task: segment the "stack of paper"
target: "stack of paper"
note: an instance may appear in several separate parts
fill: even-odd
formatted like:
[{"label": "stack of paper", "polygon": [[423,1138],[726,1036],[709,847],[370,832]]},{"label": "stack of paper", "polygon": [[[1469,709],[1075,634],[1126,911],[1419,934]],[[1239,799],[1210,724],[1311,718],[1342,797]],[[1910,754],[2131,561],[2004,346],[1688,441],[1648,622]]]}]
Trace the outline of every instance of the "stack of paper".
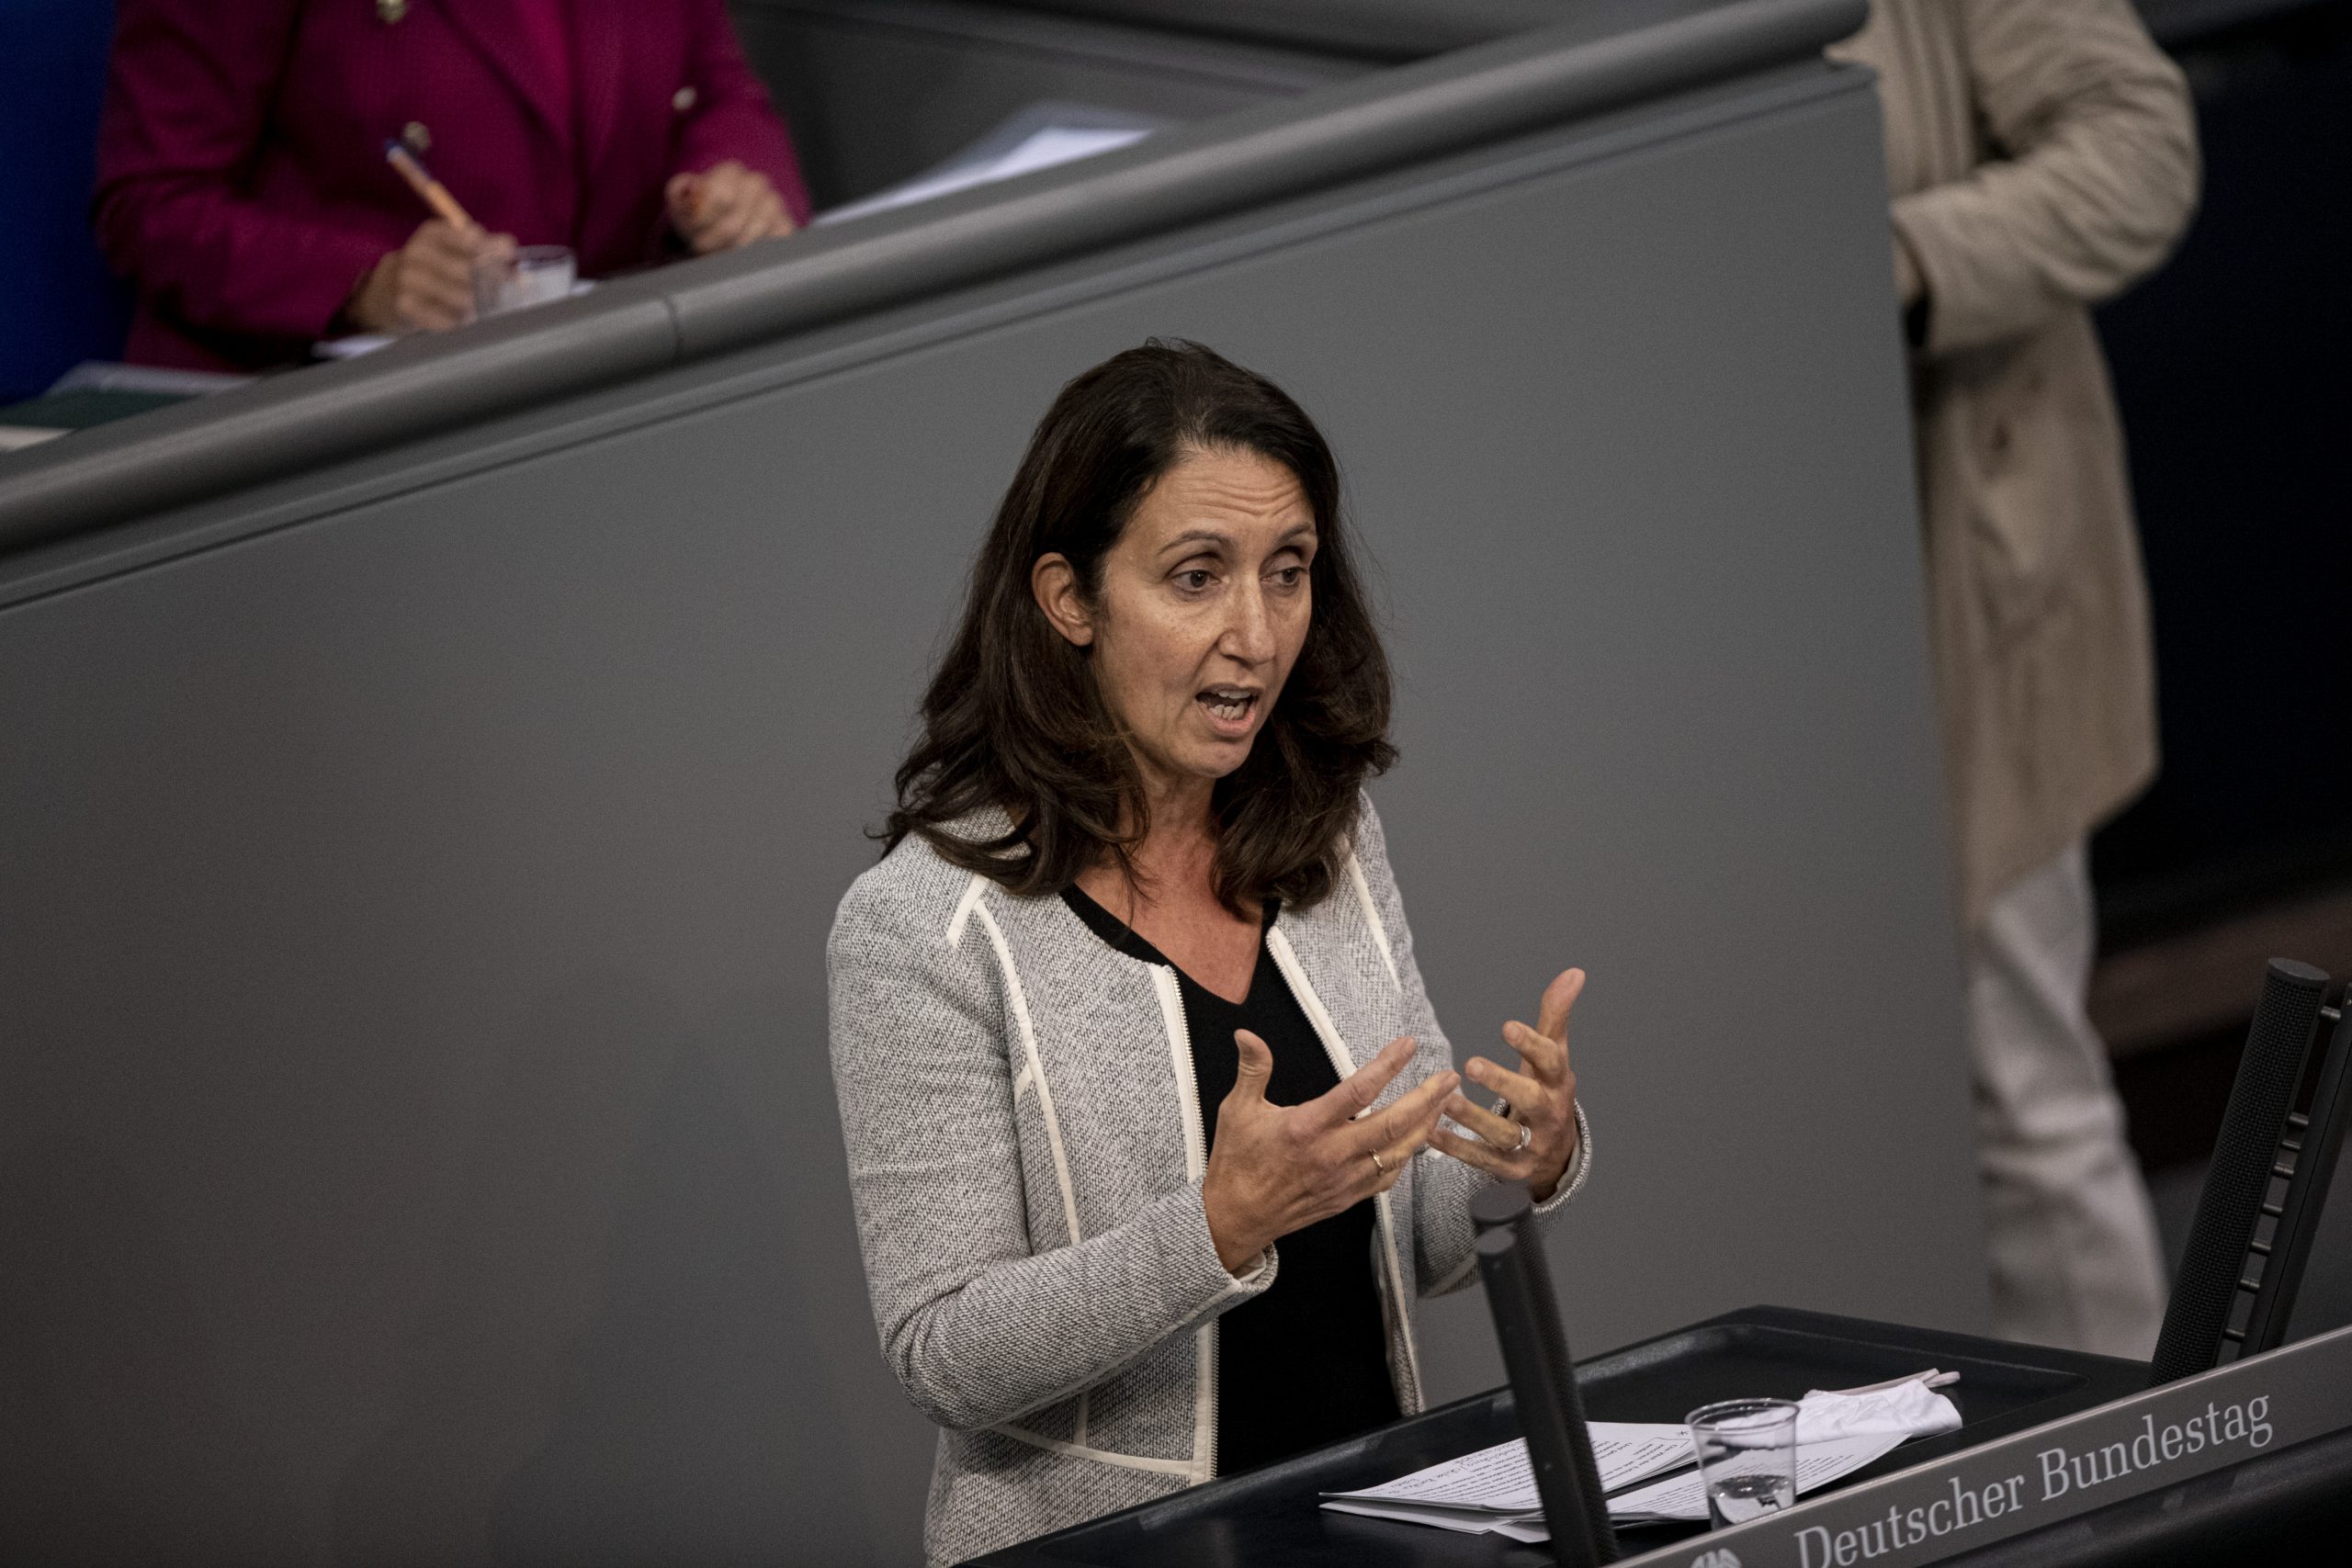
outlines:
[{"label": "stack of paper", "polygon": [[[1523,1541],[1549,1539],[1524,1441],[1513,1440],[1422,1470],[1386,1484],[1325,1497],[1324,1508],[1474,1533],[1498,1533]],[[1957,1429],[1962,1420],[1949,1399],[1933,1392],[1930,1382],[1951,1382],[1951,1374],[1928,1372],[1888,1384],[1839,1393],[1811,1392],[1799,1403],[1797,1487],[1800,1494],[1828,1484],[1880,1459],[1907,1438]],[[1589,1423],[1596,1466],[1613,1523],[1620,1525],[1704,1520],[1708,1505],[1687,1429],[1680,1423]]]},{"label": "stack of paper", "polygon": [[[1528,1540],[1545,1539],[1539,1498],[1524,1439],[1516,1439],[1417,1472],[1385,1485],[1327,1496],[1325,1508],[1470,1532],[1496,1532]],[[1626,1486],[1693,1461],[1689,1437],[1681,1424],[1592,1422],[1589,1430],[1603,1490]]]}]

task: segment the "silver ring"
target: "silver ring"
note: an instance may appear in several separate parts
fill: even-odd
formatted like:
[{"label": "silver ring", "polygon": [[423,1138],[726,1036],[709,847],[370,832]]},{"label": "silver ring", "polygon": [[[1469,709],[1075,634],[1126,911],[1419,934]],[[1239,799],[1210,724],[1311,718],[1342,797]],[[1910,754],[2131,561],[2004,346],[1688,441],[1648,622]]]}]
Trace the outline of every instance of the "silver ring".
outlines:
[{"label": "silver ring", "polygon": [[1522,1151],[1529,1147],[1532,1140],[1532,1127],[1525,1123],[1520,1123],[1520,1139],[1511,1151],[1515,1153]]},{"label": "silver ring", "polygon": [[1366,1151],[1378,1171],[1385,1176],[1387,1168],[1382,1161],[1379,1153],[1376,1149]]}]

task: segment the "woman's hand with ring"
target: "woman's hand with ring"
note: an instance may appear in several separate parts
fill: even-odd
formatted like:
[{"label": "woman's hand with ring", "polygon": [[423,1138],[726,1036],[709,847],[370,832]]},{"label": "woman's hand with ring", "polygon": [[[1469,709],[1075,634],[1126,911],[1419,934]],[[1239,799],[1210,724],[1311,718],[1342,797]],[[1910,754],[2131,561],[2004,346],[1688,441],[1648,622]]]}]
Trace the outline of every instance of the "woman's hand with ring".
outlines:
[{"label": "woman's hand with ring", "polygon": [[1452,1069],[1437,1073],[1380,1111],[1364,1114],[1414,1055],[1414,1041],[1402,1036],[1326,1094],[1298,1106],[1276,1106],[1264,1098],[1272,1066],[1271,1051],[1255,1033],[1236,1032],[1238,1058],[1236,1085],[1217,1109],[1215,1138],[1202,1189],[1204,1210],[1218,1257],[1229,1272],[1237,1272],[1280,1238],[1392,1187],[1409,1159],[1429,1143],[1435,1122],[1461,1080]]},{"label": "woman's hand with ring", "polygon": [[1499,1095],[1508,1104],[1508,1114],[1477,1107],[1457,1093],[1445,1103],[1444,1115],[1475,1135],[1466,1137],[1442,1126],[1431,1131],[1430,1143],[1442,1152],[1506,1180],[1528,1182],[1539,1202],[1553,1195],[1577,1152],[1576,1081],[1567,1049],[1567,1019],[1587,977],[1580,968],[1563,971],[1544,991],[1536,1028],[1515,1021],[1503,1025],[1503,1039],[1520,1054],[1520,1067],[1514,1072],[1483,1057],[1473,1057],[1464,1069],[1466,1077]]}]

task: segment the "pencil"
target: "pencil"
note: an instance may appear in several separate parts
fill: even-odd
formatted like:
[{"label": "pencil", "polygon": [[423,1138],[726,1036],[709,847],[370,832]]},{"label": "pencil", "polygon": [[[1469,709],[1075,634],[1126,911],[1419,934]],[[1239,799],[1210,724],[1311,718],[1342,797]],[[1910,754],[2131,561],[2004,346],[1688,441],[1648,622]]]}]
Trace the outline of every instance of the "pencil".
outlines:
[{"label": "pencil", "polygon": [[461,231],[476,231],[479,227],[444,186],[435,179],[409,150],[396,140],[388,139],[385,145],[385,157],[407,183],[438,217]]}]

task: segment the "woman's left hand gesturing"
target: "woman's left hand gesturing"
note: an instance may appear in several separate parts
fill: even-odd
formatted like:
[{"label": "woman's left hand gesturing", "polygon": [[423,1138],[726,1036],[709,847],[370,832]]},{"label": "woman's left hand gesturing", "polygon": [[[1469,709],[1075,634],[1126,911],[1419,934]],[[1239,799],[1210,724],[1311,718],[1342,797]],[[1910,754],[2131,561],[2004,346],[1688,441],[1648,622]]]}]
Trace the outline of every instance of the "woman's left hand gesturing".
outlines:
[{"label": "woman's left hand gesturing", "polygon": [[1577,1152],[1576,1081],[1567,1049],[1567,1018],[1587,977],[1581,969],[1563,971],[1544,990],[1535,1029],[1516,1021],[1504,1024],[1502,1037],[1521,1056],[1517,1072],[1475,1055],[1463,1069],[1465,1077],[1501,1096],[1508,1104],[1503,1114],[1476,1106],[1458,1093],[1449,1099],[1443,1114],[1477,1136],[1467,1138],[1440,1124],[1430,1135],[1430,1146],[1506,1180],[1528,1182],[1538,1202],[1551,1197]]}]

